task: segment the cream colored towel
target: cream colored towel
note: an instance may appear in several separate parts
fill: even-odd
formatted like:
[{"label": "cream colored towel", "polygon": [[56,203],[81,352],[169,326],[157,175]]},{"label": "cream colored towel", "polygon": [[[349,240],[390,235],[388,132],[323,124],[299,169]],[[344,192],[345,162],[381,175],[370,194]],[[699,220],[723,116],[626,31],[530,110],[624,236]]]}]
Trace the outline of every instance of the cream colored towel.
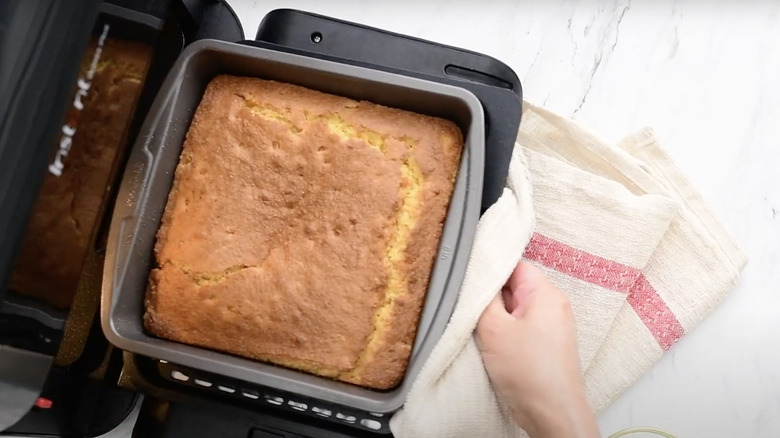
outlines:
[{"label": "cream colored towel", "polygon": [[600,411],[644,373],[657,359],[719,302],[735,284],[746,257],[654,140],[651,131],[643,131],[611,147],[570,120],[525,103],[522,123],[504,195],[481,219],[466,276],[454,314],[442,338],[418,378],[403,408],[390,420],[395,437],[516,437],[522,434],[507,415],[492,391],[472,334],[482,310],[501,287],[521,256],[537,264],[570,298],[577,322],[580,351],[588,397],[595,411]]}]

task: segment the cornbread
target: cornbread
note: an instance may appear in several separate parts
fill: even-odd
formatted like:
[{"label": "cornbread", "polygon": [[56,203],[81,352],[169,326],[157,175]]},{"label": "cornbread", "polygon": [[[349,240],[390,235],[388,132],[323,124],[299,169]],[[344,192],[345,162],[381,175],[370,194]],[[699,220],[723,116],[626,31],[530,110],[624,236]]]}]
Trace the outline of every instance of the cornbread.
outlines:
[{"label": "cornbread", "polygon": [[[79,84],[62,131],[63,138],[58,139],[57,174],[50,171],[46,173],[28,224],[10,284],[11,289],[20,294],[37,298],[59,308],[68,307],[74,296],[88,248],[96,231],[114,162],[118,152],[126,142],[125,133],[131,119],[147,71],[153,48],[145,43],[113,38],[105,39],[100,52],[96,54],[99,38],[93,37],[81,66]],[[63,143],[68,147],[60,152]]]},{"label": "cornbread", "polygon": [[223,75],[211,80],[189,128],[155,245],[157,266],[151,273],[146,299],[145,328],[155,336],[268,362],[375,389],[388,389],[397,385],[405,374],[463,147],[461,131],[450,121],[323,93],[281,82]]}]

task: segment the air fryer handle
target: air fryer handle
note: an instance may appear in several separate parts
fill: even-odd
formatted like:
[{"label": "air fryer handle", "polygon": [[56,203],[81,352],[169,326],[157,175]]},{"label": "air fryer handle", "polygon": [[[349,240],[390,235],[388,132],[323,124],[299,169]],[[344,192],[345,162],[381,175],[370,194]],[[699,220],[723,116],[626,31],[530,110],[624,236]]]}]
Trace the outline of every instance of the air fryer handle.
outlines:
[{"label": "air fryer handle", "polygon": [[[143,256],[142,242],[133,241],[139,227],[152,225],[140,222],[140,218],[144,216],[143,210],[148,208],[148,198],[154,195],[148,188],[147,182],[153,175],[159,156],[158,151],[151,150],[150,146],[156,139],[168,136],[172,134],[166,121],[170,120],[174,111],[174,98],[178,90],[174,87],[161,87],[167,94],[150,109],[145,123],[152,123],[151,127],[144,126],[141,130],[145,135],[136,139],[136,146],[125,170],[125,176],[119,191],[117,199],[127,199],[127,202],[115,204],[112,227],[118,230],[115,239],[109,242],[108,250],[115,259],[115,270],[113,274],[111,287],[115,289],[119,285],[130,266]],[[167,78],[166,83],[173,79]],[[117,294],[111,294],[113,299]]]}]

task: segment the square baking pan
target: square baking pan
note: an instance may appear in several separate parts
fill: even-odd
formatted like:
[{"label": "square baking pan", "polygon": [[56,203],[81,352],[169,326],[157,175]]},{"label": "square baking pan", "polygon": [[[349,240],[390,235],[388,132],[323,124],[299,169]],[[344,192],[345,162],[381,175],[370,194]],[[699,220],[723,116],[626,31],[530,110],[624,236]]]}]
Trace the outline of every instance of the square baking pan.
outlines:
[{"label": "square baking pan", "polygon": [[[464,275],[479,217],[484,169],[484,117],[481,103],[472,93],[460,88],[395,74],[251,46],[203,39],[192,44],[182,53],[166,79],[142,127],[128,161],[119,191],[110,227],[102,286],[101,322],[104,333],[111,343],[126,351],[254,384],[297,394],[370,412],[391,412],[401,407],[414,380],[445,329],[455,304]],[[150,336],[143,329],[144,300],[149,274],[155,263],[153,248],[187,130],[207,85],[212,78],[223,73],[282,81],[325,92],[448,119],[457,124],[464,134],[465,146],[406,375],[396,389],[377,391],[261,362]]]}]

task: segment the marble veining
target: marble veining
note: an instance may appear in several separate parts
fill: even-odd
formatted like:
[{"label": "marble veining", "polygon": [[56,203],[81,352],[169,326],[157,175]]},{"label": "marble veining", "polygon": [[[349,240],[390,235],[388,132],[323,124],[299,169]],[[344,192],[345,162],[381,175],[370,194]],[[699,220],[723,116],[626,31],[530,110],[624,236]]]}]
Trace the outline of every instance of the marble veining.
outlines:
[{"label": "marble veining", "polygon": [[485,53],[503,61],[516,71],[523,83],[526,99],[580,120],[609,141],[616,141],[644,126],[652,126],[669,153],[740,242],[750,258],[739,285],[710,316],[667,353],[663,359],[598,418],[604,435],[625,427],[647,425],[665,428],[682,437],[741,437],[774,438],[780,435],[780,212],[780,58],[780,1],[633,0],[482,0],[361,0],[229,0],[241,19],[248,37],[253,36],[262,17],[272,9],[293,7]]}]

